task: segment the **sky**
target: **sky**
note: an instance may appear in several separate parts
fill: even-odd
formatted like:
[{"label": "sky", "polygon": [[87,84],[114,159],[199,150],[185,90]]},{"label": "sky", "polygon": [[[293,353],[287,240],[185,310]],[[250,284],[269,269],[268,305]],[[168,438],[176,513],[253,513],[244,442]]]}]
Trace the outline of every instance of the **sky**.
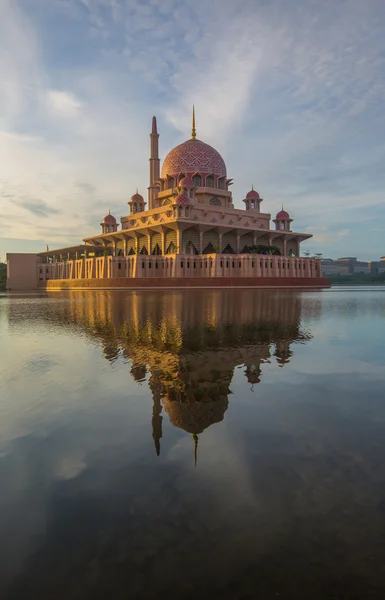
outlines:
[{"label": "sky", "polygon": [[326,257],[355,256],[368,261],[385,255],[385,36],[385,1],[379,0],[0,0],[0,259],[5,260],[5,252],[33,252],[76,243],[100,230],[100,222],[109,209],[117,218],[129,214],[127,203],[137,187],[144,196],[148,185],[149,134],[153,115],[157,115],[161,158],[173,147],[190,137],[191,106],[195,104],[198,138],[214,146],[225,159],[229,177],[234,178],[233,193],[235,207],[243,208],[242,200],[253,184],[264,200],[261,209],[273,215],[283,206],[294,220],[293,229],[315,234],[302,248]]}]

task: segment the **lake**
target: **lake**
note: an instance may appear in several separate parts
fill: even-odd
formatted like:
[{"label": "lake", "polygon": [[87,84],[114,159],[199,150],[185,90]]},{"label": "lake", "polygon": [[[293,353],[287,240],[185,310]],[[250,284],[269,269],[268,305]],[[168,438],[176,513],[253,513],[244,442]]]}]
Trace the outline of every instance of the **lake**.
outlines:
[{"label": "lake", "polygon": [[42,600],[155,598],[290,599],[385,598],[385,288],[343,288],[318,291],[229,290],[178,292],[70,292],[0,296],[0,594],[2,599]]}]

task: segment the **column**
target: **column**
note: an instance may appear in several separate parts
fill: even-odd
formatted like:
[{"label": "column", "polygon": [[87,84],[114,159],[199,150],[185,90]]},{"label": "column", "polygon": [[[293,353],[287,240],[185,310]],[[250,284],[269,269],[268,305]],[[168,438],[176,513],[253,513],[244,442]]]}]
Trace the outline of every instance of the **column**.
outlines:
[{"label": "column", "polygon": [[283,256],[287,257],[287,241],[285,236],[283,239]]},{"label": "column", "polygon": [[166,253],[166,235],[164,230],[162,227],[161,232],[161,249],[162,255],[165,255]]},{"label": "column", "polygon": [[203,231],[199,231],[199,254],[202,255],[203,253],[203,236],[204,232]]},{"label": "column", "polygon": [[238,235],[236,237],[236,253],[239,254],[240,254],[240,237],[242,236]]}]

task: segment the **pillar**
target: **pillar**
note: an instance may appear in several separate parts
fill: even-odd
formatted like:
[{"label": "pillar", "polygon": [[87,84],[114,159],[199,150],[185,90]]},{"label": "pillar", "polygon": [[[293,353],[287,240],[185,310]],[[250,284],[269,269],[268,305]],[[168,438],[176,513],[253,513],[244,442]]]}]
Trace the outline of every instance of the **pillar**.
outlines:
[{"label": "pillar", "polygon": [[203,237],[204,233],[203,231],[199,231],[199,254],[202,255],[203,253]]}]

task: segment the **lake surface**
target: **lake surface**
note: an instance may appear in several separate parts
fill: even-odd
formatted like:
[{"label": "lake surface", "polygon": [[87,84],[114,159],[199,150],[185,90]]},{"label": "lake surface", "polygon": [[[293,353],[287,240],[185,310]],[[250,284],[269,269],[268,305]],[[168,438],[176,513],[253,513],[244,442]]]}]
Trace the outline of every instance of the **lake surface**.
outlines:
[{"label": "lake surface", "polygon": [[266,291],[117,292],[80,292],[0,296],[0,598],[38,600],[158,598],[285,599],[356,599],[385,598],[385,288],[344,288],[313,292]]}]

